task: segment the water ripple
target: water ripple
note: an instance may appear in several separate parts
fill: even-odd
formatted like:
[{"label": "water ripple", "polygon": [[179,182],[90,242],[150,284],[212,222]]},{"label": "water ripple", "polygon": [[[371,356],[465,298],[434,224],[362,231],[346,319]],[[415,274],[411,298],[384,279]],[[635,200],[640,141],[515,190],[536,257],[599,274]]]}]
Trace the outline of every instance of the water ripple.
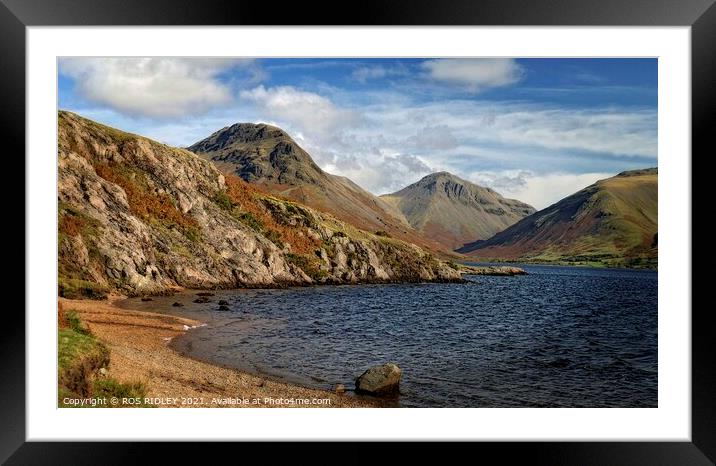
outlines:
[{"label": "water ripple", "polygon": [[[470,284],[431,284],[336,286],[274,290],[238,290],[216,293],[216,299],[227,299],[232,311],[218,311],[213,304],[196,305],[191,302],[192,295],[155,299],[150,305],[164,307],[166,312],[200,318],[210,324],[175,340],[172,344],[198,358],[314,387],[329,388],[339,382],[351,387],[356,376],[372,365],[394,360],[404,371],[400,402],[402,406],[439,407],[652,407],[657,405],[657,276],[656,272],[539,266],[524,266],[530,275],[515,277],[470,276]],[[131,299],[127,305],[138,309],[148,304]],[[171,308],[172,301],[184,301],[186,308]]]}]

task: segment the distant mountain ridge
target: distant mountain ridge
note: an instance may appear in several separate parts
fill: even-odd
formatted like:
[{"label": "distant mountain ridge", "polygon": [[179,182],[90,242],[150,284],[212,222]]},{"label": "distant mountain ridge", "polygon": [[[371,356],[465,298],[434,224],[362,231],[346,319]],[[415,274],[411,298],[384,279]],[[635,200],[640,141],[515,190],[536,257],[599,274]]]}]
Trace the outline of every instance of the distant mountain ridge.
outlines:
[{"label": "distant mountain ridge", "polygon": [[453,250],[477,239],[487,239],[536,211],[533,207],[517,200],[505,198],[493,190],[462,179],[447,172],[438,172],[426,176],[417,182],[394,193],[381,196],[381,198],[401,211],[413,228]]},{"label": "distant mountain ridge", "polygon": [[327,212],[359,228],[371,231],[386,231],[389,235],[432,249],[442,249],[441,245],[424,237],[414,230],[399,210],[383,200],[361,188],[347,178],[326,173],[314,161],[311,156],[280,128],[266,124],[238,123],[220,130],[186,149],[212,162],[224,173],[234,173],[246,181],[260,185],[271,192],[302,203],[319,210]]},{"label": "distant mountain ridge", "polygon": [[457,251],[484,259],[505,259],[556,262],[600,263],[606,265],[616,265],[656,267],[658,252],[657,232],[658,228],[658,168],[649,168],[623,172],[613,177],[599,181],[560,201],[523,219],[514,225],[486,240],[476,241],[461,248]]}]

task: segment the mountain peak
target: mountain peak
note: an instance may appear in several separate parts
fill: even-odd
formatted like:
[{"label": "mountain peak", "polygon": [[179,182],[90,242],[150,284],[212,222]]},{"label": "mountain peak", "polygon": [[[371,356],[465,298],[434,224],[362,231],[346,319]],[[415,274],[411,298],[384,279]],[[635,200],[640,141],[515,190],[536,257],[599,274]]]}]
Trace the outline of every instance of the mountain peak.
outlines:
[{"label": "mountain peak", "polygon": [[215,132],[187,149],[212,162],[223,172],[235,174],[248,182],[262,185],[265,190],[329,213],[347,222],[369,231],[386,231],[396,238],[437,249],[440,245],[417,234],[399,211],[381,199],[366,191],[348,179],[324,172],[304,149],[299,146],[283,129],[266,124],[238,123]]},{"label": "mountain peak", "polygon": [[491,189],[474,184],[446,171],[442,171],[430,174],[395,193],[383,196],[383,198],[401,210],[412,226],[432,238],[452,248],[459,247],[475,238],[486,239],[534,212],[534,208],[517,200],[506,199]]},{"label": "mountain peak", "polygon": [[439,171],[427,175],[417,182],[419,183],[423,182],[444,181],[451,181],[459,184],[466,183],[466,181],[449,172],[445,171]]},{"label": "mountain peak", "polygon": [[438,171],[440,172],[435,172],[428,175],[424,177],[424,179],[433,178],[457,178],[456,176],[446,171]]},{"label": "mountain peak", "polygon": [[637,176],[654,175],[658,175],[658,167],[650,167],[652,168],[639,169],[620,172],[616,177],[628,177]]},{"label": "mountain peak", "polygon": [[193,152],[212,152],[224,149],[238,143],[249,143],[258,141],[275,140],[283,140],[295,144],[295,143],[287,133],[278,127],[262,123],[249,123],[239,122],[221,129],[215,132],[208,137],[187,148]]},{"label": "mountain peak", "polygon": [[260,123],[237,123],[220,130],[189,147],[187,149],[213,162],[221,169],[233,171],[246,181],[262,181],[287,185],[296,185],[304,183],[316,183],[326,175],[307,153],[282,129],[271,125]]}]

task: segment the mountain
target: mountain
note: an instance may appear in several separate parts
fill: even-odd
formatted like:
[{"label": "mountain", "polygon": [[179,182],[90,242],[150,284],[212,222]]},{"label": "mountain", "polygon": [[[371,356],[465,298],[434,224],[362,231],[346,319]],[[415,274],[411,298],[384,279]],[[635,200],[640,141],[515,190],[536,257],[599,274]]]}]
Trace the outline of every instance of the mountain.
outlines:
[{"label": "mountain", "polygon": [[58,115],[58,282],[60,296],[100,296],[114,290],[127,294],[162,293],[176,287],[195,288],[228,288],[248,286],[274,286],[336,283],[458,280],[460,276],[455,267],[437,259],[415,245],[360,230],[329,215],[261,191],[233,175],[223,175],[209,162],[186,150],[176,148],[96,123],[69,112],[60,111]]},{"label": "mountain", "polygon": [[364,230],[385,232],[390,236],[436,250],[443,249],[440,244],[425,238],[415,231],[399,211],[385,201],[361,188],[347,178],[326,173],[314,161],[308,153],[304,150],[282,129],[266,124],[238,123],[222,129],[186,149],[212,162],[224,173],[234,173],[244,180],[272,193],[304,204],[320,211],[327,212],[346,222]]},{"label": "mountain", "polygon": [[595,263],[612,266],[637,266],[656,267],[658,251],[657,239],[658,213],[658,168],[650,168],[624,172],[610,178],[602,180],[544,209],[533,214],[487,240],[474,242],[458,250],[481,259],[511,259],[552,262]]},{"label": "mountain", "polygon": [[519,201],[505,198],[491,189],[477,185],[446,172],[440,172],[431,174],[395,193],[381,196],[383,200],[400,210],[413,228],[451,249],[456,249],[471,241],[488,238],[536,211],[533,207]]}]

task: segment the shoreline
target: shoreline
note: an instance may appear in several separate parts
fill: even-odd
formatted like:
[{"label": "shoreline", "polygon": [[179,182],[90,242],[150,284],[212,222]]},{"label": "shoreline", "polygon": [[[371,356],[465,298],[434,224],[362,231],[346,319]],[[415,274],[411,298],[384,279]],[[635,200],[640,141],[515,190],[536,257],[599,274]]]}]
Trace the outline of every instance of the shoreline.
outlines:
[{"label": "shoreline", "polygon": [[109,376],[126,383],[141,382],[147,386],[147,397],[156,401],[155,405],[159,407],[320,407],[382,407],[381,399],[374,400],[347,394],[339,395],[334,392],[295,385],[193,359],[175,350],[168,344],[175,338],[204,324],[197,320],[154,312],[129,310],[118,306],[117,302],[127,297],[119,295],[110,295],[107,299],[98,301],[57,298],[65,309],[75,311],[91,332],[110,349],[110,362],[107,368]]},{"label": "shoreline", "polygon": [[476,264],[483,267],[483,264],[493,264],[497,266],[504,264],[516,265],[543,266],[554,266],[567,267],[597,269],[626,270],[635,270],[658,271],[658,264],[653,266],[645,266],[615,265],[599,262],[592,262],[586,261],[582,262],[576,261],[546,261],[523,259],[485,259],[481,258],[480,260],[475,259],[471,260],[461,259],[458,263],[463,265]]}]

